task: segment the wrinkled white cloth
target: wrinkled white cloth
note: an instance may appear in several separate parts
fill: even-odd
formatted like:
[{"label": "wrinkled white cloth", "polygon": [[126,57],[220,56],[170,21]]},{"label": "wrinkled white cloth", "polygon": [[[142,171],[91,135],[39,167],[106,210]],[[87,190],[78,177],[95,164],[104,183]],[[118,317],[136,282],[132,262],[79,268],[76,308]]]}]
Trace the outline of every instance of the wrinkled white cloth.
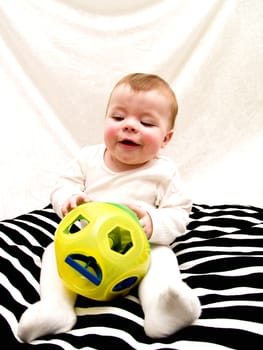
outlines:
[{"label": "wrinkled white cloth", "polygon": [[168,154],[176,160],[181,175],[195,202],[214,203],[240,203],[256,205],[263,205],[263,117],[262,79],[263,75],[263,29],[262,25],[263,5],[261,0],[248,1],[228,0],[204,0],[200,2],[193,0],[155,0],[118,2],[82,0],[48,0],[44,1],[24,0],[0,0],[0,91],[1,95],[0,180],[0,219],[10,217],[44,205],[49,201],[49,194],[57,176],[80,147],[102,142],[102,127],[108,96],[114,84],[125,74],[136,71],[157,73],[166,79],[174,89],[178,97],[179,111],[174,137],[167,149]]}]

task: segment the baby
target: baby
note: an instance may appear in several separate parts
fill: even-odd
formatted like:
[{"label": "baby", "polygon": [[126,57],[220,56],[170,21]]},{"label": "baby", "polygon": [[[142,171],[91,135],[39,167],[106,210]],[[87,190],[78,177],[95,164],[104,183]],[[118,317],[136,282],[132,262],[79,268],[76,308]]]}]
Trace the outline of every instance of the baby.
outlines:
[{"label": "baby", "polygon": [[[176,97],[173,91],[166,81],[154,74],[134,73],[123,77],[114,87],[109,98],[104,125],[104,143],[83,148],[72,162],[64,175],[59,178],[51,194],[51,202],[55,211],[61,218],[78,205],[90,201],[113,202],[127,205],[135,212],[151,244],[151,260],[149,270],[140,283],[138,289],[139,298],[144,314],[144,331],[149,337],[156,338],[166,337],[191,324],[200,316],[201,310],[199,299],[181,277],[176,256],[169,246],[177,237],[185,233],[192,205],[191,201],[184,193],[175,164],[172,160],[159,154],[172,138],[174,125],[178,109]],[[40,301],[30,306],[23,314],[18,326],[18,335],[23,341],[27,342],[47,334],[52,334],[69,331],[74,326],[77,317],[74,308],[77,295],[66,287],[58,275],[53,242],[44,251],[40,281]]]}]

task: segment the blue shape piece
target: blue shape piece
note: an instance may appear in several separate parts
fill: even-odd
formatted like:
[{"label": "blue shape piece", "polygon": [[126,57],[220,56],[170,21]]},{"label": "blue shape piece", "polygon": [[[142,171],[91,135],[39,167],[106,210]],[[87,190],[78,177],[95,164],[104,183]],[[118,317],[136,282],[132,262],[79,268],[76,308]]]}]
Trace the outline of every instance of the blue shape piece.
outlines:
[{"label": "blue shape piece", "polygon": [[114,287],[112,290],[114,292],[116,292],[129,288],[137,281],[137,277],[133,276],[135,277],[129,277],[124,280],[120,282],[116,285]]},{"label": "blue shape piece", "polygon": [[[98,286],[101,282],[102,278],[102,273],[100,268],[96,261],[93,257],[89,257],[79,254],[73,254],[66,257],[65,262],[94,284]],[[86,265],[87,266],[83,266],[75,260],[83,261]],[[95,274],[88,270],[88,267],[91,267],[95,272]]]}]

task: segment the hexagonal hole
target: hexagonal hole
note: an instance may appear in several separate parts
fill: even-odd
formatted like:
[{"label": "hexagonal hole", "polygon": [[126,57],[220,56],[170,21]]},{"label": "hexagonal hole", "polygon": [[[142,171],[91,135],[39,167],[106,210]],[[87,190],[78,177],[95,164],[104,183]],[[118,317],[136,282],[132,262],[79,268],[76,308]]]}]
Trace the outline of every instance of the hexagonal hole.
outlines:
[{"label": "hexagonal hole", "polygon": [[132,248],[133,244],[130,232],[122,227],[116,226],[115,228],[108,233],[109,242],[111,250],[124,255],[128,250]]}]

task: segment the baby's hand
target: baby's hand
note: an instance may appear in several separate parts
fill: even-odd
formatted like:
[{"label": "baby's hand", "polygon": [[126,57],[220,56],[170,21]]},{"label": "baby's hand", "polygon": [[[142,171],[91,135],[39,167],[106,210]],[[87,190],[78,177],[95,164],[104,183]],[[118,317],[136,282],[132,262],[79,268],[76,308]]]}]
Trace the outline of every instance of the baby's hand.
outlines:
[{"label": "baby's hand", "polygon": [[149,214],[146,210],[139,206],[132,205],[128,205],[129,208],[134,211],[138,218],[145,232],[148,239],[151,237],[153,229],[152,224],[152,220],[150,215]]},{"label": "baby's hand", "polygon": [[87,194],[83,193],[81,194],[77,194],[73,195],[70,197],[68,199],[63,205],[61,209],[63,216],[64,216],[70,212],[71,210],[75,208],[79,205],[86,202],[90,202],[91,200]]}]

